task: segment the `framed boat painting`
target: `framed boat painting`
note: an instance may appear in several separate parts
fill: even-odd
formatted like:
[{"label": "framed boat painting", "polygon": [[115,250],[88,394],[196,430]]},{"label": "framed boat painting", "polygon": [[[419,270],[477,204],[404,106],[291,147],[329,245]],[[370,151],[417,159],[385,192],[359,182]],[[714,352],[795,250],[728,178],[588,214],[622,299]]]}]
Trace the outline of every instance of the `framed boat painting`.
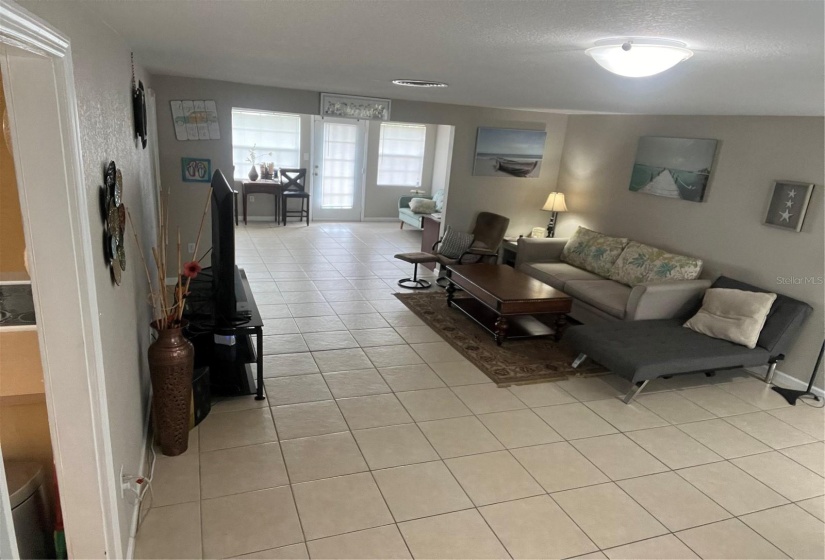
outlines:
[{"label": "framed boat painting", "polygon": [[805,183],[788,181],[775,181],[764,224],[796,232],[801,231],[807,210],[813,191],[814,185]]},{"label": "framed boat painting", "polygon": [[479,127],[477,135],[476,151],[473,172],[474,176],[487,176],[525,178],[537,178],[540,173],[547,133],[542,130],[527,130]]}]

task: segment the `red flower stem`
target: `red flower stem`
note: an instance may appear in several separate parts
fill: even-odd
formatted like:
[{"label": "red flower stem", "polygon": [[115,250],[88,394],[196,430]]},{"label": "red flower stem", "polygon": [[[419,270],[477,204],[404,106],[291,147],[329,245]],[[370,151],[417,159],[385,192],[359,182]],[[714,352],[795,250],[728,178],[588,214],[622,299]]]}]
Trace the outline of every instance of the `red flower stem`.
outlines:
[{"label": "red flower stem", "polygon": [[[193,254],[193,259],[196,259],[204,223],[209,207],[213,188],[210,185],[207,195],[201,220],[195,245],[195,250]],[[188,294],[191,281],[191,277],[187,277],[186,287],[184,291]],[[182,320],[183,308],[183,304],[178,310],[178,320]]]},{"label": "red flower stem", "polygon": [[142,248],[129,211],[127,207],[127,217],[132,229],[133,234],[144,269],[146,274],[152,308],[152,320],[157,320],[158,316],[156,302],[156,296],[152,286],[151,278]]}]

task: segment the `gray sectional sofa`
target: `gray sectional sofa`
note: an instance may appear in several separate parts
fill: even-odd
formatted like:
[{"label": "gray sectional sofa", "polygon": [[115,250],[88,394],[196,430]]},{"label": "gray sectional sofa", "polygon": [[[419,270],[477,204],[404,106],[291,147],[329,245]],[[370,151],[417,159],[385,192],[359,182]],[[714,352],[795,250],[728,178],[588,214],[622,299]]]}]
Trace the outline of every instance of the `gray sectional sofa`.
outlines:
[{"label": "gray sectional sofa", "polygon": [[[569,255],[576,242],[575,237],[570,239],[519,238],[516,265],[517,269],[562,291],[574,298],[572,310],[569,316],[585,324],[601,322],[680,318],[685,318],[698,307],[705,291],[711,284],[710,280],[698,279],[653,278],[649,280],[637,275],[631,285],[610,278],[610,276],[619,277],[612,273],[623,252],[634,245],[629,240],[621,238],[608,238],[607,242],[613,245],[602,258],[607,259],[587,270],[570,262],[583,262],[570,258],[565,262],[565,246]],[[590,250],[591,255],[603,249],[597,241]],[[701,261],[694,259],[697,263],[701,271]],[[688,257],[672,256],[684,259]],[[644,245],[649,250],[654,249]]]}]

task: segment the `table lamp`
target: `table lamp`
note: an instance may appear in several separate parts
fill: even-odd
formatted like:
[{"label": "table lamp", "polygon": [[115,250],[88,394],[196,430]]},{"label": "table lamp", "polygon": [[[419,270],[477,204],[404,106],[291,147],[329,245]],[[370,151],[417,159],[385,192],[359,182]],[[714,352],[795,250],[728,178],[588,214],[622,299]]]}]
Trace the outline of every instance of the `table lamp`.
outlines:
[{"label": "table lamp", "polygon": [[547,228],[547,237],[550,238],[554,237],[554,233],[556,222],[558,212],[564,212],[568,211],[565,202],[565,198],[563,193],[551,192],[548,197],[546,202],[541,210],[552,212]]}]

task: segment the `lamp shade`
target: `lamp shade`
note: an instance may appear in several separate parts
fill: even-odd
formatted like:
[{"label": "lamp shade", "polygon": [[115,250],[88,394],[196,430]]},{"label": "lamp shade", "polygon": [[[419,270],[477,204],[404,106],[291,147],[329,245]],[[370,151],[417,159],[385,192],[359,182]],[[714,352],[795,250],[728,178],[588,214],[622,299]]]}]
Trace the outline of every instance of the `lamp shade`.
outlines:
[{"label": "lamp shade", "polygon": [[563,193],[551,192],[548,197],[546,202],[543,207],[542,210],[554,212],[564,212],[568,211],[565,202],[565,197]]},{"label": "lamp shade", "polygon": [[692,56],[693,52],[686,48],[685,44],[680,42],[661,39],[639,39],[625,40],[613,39],[596,42],[596,46],[584,51],[590,56],[603,68],[615,74],[627,77],[647,77],[663,72]]}]

